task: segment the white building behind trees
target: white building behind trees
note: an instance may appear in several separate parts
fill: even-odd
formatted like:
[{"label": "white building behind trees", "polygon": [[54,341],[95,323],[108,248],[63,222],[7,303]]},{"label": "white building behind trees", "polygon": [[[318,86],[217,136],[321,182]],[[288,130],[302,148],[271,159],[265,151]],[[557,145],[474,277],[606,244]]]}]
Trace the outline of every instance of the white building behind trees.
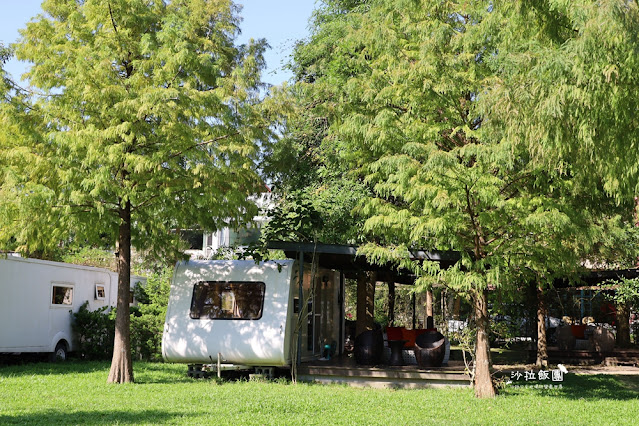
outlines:
[{"label": "white building behind trees", "polygon": [[268,219],[268,211],[273,207],[272,194],[269,189],[254,200],[259,209],[259,213],[247,227],[236,229],[226,227],[215,231],[197,230],[193,230],[183,231],[183,238],[190,243],[190,248],[185,252],[190,255],[192,259],[209,259],[224,249],[243,247],[255,242],[260,238],[262,228],[266,223]]}]

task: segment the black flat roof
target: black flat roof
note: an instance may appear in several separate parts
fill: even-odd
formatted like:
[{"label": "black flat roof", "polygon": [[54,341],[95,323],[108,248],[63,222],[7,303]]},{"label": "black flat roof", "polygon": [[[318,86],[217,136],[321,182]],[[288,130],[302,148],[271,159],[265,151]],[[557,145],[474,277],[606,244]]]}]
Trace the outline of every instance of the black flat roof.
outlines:
[{"label": "black flat roof", "polygon": [[[415,276],[408,271],[398,271],[396,267],[390,264],[378,265],[370,263],[365,256],[357,254],[358,247],[353,245],[346,245],[315,243],[269,241],[267,247],[271,249],[282,250],[288,258],[295,259],[299,258],[300,253],[304,253],[305,262],[312,262],[313,256],[320,267],[342,271],[349,278],[355,278],[360,271],[376,271],[378,281],[408,284],[414,284]],[[555,288],[576,287],[581,285],[588,286],[595,286],[607,281],[622,278],[639,278],[639,269],[622,269],[620,270],[592,270],[581,274],[579,278],[580,283],[566,279],[557,279],[554,283]],[[434,261],[439,262],[442,268],[446,268],[455,264],[461,257],[458,252],[450,251],[432,251],[415,250],[410,253],[412,259]]]},{"label": "black flat roof", "polygon": [[[310,262],[314,257],[318,266],[343,271],[348,278],[355,278],[360,271],[376,271],[378,281],[410,284],[414,284],[415,276],[406,271],[398,271],[396,267],[390,264],[378,265],[371,263],[363,256],[357,254],[358,246],[330,244],[269,241],[267,247],[271,249],[283,250],[288,258],[298,259],[300,253],[304,253],[304,260]],[[416,260],[427,260],[440,262],[444,268],[452,265],[460,259],[459,253],[449,251],[434,252],[418,251],[413,251],[410,256]]]}]

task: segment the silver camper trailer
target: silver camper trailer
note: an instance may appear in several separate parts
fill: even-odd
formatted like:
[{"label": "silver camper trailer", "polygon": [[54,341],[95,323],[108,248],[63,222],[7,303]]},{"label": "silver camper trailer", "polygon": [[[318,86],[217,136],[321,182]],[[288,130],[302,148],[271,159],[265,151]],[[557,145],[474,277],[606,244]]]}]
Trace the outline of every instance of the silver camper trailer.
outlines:
[{"label": "silver camper trailer", "polygon": [[[273,368],[288,367],[299,358],[303,361],[329,356],[336,351],[340,351],[343,331],[343,304],[339,303],[342,286],[339,272],[323,269],[314,270],[309,264],[300,269],[298,262],[291,260],[272,261],[257,263],[253,261],[195,261],[177,263],[172,283],[162,341],[163,358],[167,361],[189,364],[189,375],[198,377],[211,370],[243,369],[273,372]],[[304,277],[301,289],[299,279],[300,271]]]},{"label": "silver camper trailer", "polygon": [[[115,306],[117,302],[117,274],[106,269],[26,258],[13,255],[0,258],[0,346],[0,353],[9,354],[34,353],[49,353],[51,359],[66,359],[67,353],[76,349],[72,329],[72,314],[77,312],[82,304],[86,301],[90,311],[107,306]],[[138,282],[146,283],[144,278],[131,276],[131,289]]]}]

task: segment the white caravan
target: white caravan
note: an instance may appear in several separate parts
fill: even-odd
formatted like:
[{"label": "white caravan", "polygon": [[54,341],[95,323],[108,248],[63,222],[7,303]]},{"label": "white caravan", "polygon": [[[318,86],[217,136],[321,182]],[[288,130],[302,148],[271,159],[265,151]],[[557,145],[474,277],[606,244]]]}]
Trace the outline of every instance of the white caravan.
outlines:
[{"label": "white caravan", "polygon": [[[305,264],[303,270],[302,305],[300,305],[299,264],[291,260],[272,261],[257,263],[253,261],[201,261],[193,260],[177,264],[172,282],[162,342],[162,353],[166,361],[197,365],[224,364],[227,368],[262,367],[289,367],[298,349],[302,360],[317,358],[342,349],[343,320],[342,285],[339,273],[324,269],[313,271],[310,265]],[[300,319],[298,306],[306,306]]]},{"label": "white caravan", "polygon": [[[108,306],[115,306],[117,302],[117,274],[106,269],[26,258],[9,255],[0,259],[0,343],[0,353],[50,353],[52,358],[65,359],[68,352],[73,351],[75,347],[72,329],[72,314],[77,312],[82,304],[87,300],[89,311]],[[131,276],[131,288],[138,282],[146,283],[144,278]]]}]

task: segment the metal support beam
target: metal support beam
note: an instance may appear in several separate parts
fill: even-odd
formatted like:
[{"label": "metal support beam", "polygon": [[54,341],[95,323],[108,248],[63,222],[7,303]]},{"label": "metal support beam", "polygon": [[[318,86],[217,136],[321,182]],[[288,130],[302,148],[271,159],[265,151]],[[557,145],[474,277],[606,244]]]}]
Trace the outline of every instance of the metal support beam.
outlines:
[{"label": "metal support beam", "polygon": [[299,271],[298,310],[298,322],[300,326],[298,330],[297,349],[297,358],[296,362],[299,367],[301,365],[302,351],[302,331],[306,324],[306,322],[302,322],[302,314],[305,308],[304,306],[303,282],[304,272],[304,252],[300,250],[299,255]]}]

